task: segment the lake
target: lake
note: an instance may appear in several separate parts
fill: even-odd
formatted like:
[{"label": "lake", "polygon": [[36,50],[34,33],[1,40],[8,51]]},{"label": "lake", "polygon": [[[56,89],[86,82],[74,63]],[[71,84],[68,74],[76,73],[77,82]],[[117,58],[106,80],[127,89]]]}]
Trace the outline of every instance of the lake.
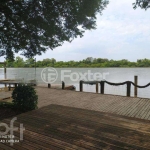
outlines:
[{"label": "lake", "polygon": [[[25,81],[35,79],[35,77],[38,82],[38,84],[47,84],[46,82],[52,81],[50,80],[55,80],[55,76],[57,73],[57,78],[55,82],[52,84],[61,84],[61,81],[65,81],[66,84],[71,84],[75,86],[77,91],[79,90],[79,81],[80,79],[87,80],[92,80],[90,79],[97,80],[102,80],[104,79],[110,82],[118,83],[119,82],[130,81],[134,82],[134,75],[138,76],[138,85],[142,85],[141,86],[145,85],[150,82],[150,68],[56,68],[56,70],[51,69],[47,69],[43,70],[44,68],[33,68],[7,68],[7,78],[10,79],[24,79]],[[105,93],[108,94],[121,95],[125,96],[126,94],[126,85],[120,86],[115,86],[107,85],[106,83],[105,89]],[[142,89],[138,89],[138,97],[141,97],[150,98],[150,87],[149,87]],[[95,92],[95,86],[93,85],[84,85],[83,89],[87,92]],[[4,79],[4,69],[0,67],[0,79]],[[133,96],[133,91],[134,93],[133,85],[131,91],[131,96]]]}]

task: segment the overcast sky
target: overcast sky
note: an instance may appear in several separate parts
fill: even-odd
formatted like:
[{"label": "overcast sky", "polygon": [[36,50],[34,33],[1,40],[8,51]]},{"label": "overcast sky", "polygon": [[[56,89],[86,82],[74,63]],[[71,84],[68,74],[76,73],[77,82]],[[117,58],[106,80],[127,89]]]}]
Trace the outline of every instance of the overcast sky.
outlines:
[{"label": "overcast sky", "polygon": [[[65,42],[62,46],[57,48],[52,51],[50,50],[40,56],[36,56],[37,60],[41,60],[45,58],[54,58],[58,61],[65,61],[74,60],[76,61],[84,59],[88,57],[101,58],[105,58],[117,60],[123,59],[127,59],[131,61],[135,61],[138,59],[143,59],[145,58],[150,59],[150,9],[146,11],[139,8],[135,10],[133,8],[132,3],[137,0],[111,0],[107,7],[103,12],[103,16],[99,15],[97,17],[97,29],[95,30],[85,32],[84,37],[75,39],[72,43]],[[0,61],[3,61],[3,58],[0,58]]]}]

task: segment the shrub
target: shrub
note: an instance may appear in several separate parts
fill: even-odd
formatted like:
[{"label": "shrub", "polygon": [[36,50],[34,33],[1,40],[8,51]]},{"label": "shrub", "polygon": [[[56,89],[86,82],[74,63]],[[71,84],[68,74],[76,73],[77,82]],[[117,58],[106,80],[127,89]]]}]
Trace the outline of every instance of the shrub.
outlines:
[{"label": "shrub", "polygon": [[0,102],[0,108],[13,108],[14,106],[14,104],[9,102]]},{"label": "shrub", "polygon": [[18,84],[18,88],[17,86],[12,93],[13,102],[14,106],[14,108],[18,109],[24,112],[36,109],[37,108],[38,96],[37,97],[35,89],[32,86],[20,84],[19,86]]}]

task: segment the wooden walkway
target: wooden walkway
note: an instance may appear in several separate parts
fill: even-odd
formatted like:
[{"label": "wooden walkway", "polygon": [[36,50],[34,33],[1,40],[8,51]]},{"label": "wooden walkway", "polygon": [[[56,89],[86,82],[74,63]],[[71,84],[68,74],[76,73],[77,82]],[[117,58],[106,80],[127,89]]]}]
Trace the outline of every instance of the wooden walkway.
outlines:
[{"label": "wooden walkway", "polygon": [[[55,104],[59,105],[72,107],[85,109],[103,112],[106,112],[125,116],[143,119],[150,120],[150,99],[142,98],[137,98],[120,96],[106,95],[92,93],[80,92],[76,92],[67,90],[55,89],[49,89],[46,87],[36,87],[36,90],[39,98],[38,107],[40,108],[51,104]],[[8,92],[0,92],[0,99],[11,97],[11,91],[6,91]]]},{"label": "wooden walkway", "polygon": [[[20,127],[21,122],[25,128],[23,137],[23,141],[16,143],[12,146],[8,143],[0,143],[0,149],[7,150],[103,150],[146,150],[150,149],[150,121],[130,118],[122,116],[112,114],[93,111],[88,110],[57,105],[50,105],[41,108],[37,110],[22,114],[17,117],[17,121],[14,121],[15,127]],[[19,140],[20,136],[19,131],[14,131],[14,140]],[[11,119],[6,119],[2,122],[9,124]],[[4,128],[0,127],[0,131],[4,131]]]},{"label": "wooden walkway", "polygon": [[11,95],[12,91],[0,91],[0,101],[5,100],[11,98]]},{"label": "wooden walkway", "polygon": [[[36,90],[39,97],[39,109],[18,115],[17,119],[14,123],[14,127],[18,127],[19,129],[21,122],[25,128],[23,136],[23,140],[13,144],[13,146],[10,146],[10,143],[2,142],[2,140],[10,140],[6,139],[0,138],[0,150],[102,150],[146,150],[150,149],[150,99],[134,98],[125,97],[121,96],[105,95],[91,93],[77,92],[65,90],[55,89],[49,89],[45,87],[36,87]],[[14,132],[14,140],[19,140],[20,136],[19,130]],[[11,117],[0,122],[5,123],[10,126]],[[6,131],[6,128],[4,126],[0,126],[0,132]]]},{"label": "wooden walkway", "polygon": [[85,109],[103,112],[106,112],[125,116],[143,119],[150,120],[150,99],[140,98],[134,98],[121,96],[105,95],[92,93],[78,92],[71,91],[65,90],[49,89],[45,87],[36,87],[37,93],[39,97],[39,108],[52,104],[56,104],[59,105],[72,107]]}]

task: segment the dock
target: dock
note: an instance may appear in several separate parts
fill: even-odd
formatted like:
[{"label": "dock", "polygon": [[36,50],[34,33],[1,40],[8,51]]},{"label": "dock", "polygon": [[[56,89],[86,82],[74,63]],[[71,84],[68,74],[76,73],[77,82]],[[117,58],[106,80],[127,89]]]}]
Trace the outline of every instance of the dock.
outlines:
[{"label": "dock", "polygon": [[[35,88],[37,92],[38,98],[38,106],[39,108],[50,105],[52,104],[65,106],[78,108],[96,111],[105,112],[131,117],[148,120],[150,120],[150,99],[144,98],[139,98],[114,95],[100,94],[85,92],[78,92],[67,90],[63,90],[58,86],[54,86],[54,87],[50,89],[46,87],[40,87],[36,86]],[[12,91],[8,91],[6,92],[0,92],[0,100],[3,99],[10,98],[11,96]]]},{"label": "dock", "polygon": [[[35,87],[36,90],[39,97],[39,101],[38,105],[39,109],[18,115],[17,117],[17,121],[14,122],[15,127],[20,127],[21,122],[25,128],[23,136],[23,140],[18,143],[14,143],[11,147],[9,143],[0,143],[0,148],[8,150],[38,150],[36,149],[43,150],[88,150],[104,149],[107,150],[120,150],[124,149],[133,150],[146,150],[150,149],[150,99],[128,97],[120,96],[106,95],[93,93],[79,92],[57,89],[50,89],[46,87]],[[8,118],[0,121],[9,125],[12,118]],[[18,131],[14,131],[15,139],[19,139],[20,135],[19,130]],[[4,130],[1,126],[0,130]]]},{"label": "dock", "polygon": [[96,111],[105,112],[131,117],[143,119],[150,120],[150,99],[143,98],[139,98],[114,95],[101,94],[84,92],[79,92],[64,90],[53,89],[49,89],[45,87],[37,87],[35,88],[36,90],[39,98],[38,107],[40,108],[44,106],[47,106],[51,104],[60,105],[65,106],[78,108]]}]

